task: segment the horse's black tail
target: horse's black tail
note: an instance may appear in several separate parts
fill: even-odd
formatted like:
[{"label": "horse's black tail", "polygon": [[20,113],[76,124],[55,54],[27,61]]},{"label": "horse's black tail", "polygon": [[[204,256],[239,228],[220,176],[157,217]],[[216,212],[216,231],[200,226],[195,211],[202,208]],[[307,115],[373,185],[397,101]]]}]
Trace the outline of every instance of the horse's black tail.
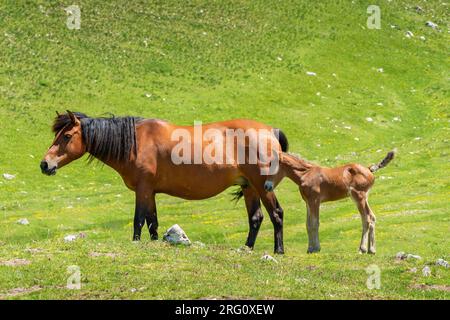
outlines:
[{"label": "horse's black tail", "polygon": [[238,187],[237,189],[231,192],[232,197],[233,195],[232,200],[235,201],[237,203],[244,195],[242,188],[243,187]]},{"label": "horse's black tail", "polygon": [[395,150],[389,152],[388,153],[384,159],[378,164],[370,166],[369,168],[371,172],[375,172],[380,169],[388,165],[394,158],[395,154]]}]

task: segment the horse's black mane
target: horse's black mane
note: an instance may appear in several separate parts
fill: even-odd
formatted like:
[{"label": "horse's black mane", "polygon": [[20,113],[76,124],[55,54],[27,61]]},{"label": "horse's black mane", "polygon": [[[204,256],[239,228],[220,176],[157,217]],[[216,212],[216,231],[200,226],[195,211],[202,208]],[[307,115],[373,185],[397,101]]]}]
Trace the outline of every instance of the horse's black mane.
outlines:
[{"label": "horse's black mane", "polygon": [[[86,145],[86,151],[90,154],[88,160],[91,161],[95,158],[104,161],[110,160],[127,162],[132,154],[136,155],[137,145],[135,128],[136,124],[142,118],[126,116],[128,117],[110,117],[90,118],[85,114],[77,112],[72,113],[80,120],[81,124],[83,141]],[[66,126],[71,124],[71,120],[69,114],[58,114],[53,123],[52,129],[55,134],[62,130]]]}]

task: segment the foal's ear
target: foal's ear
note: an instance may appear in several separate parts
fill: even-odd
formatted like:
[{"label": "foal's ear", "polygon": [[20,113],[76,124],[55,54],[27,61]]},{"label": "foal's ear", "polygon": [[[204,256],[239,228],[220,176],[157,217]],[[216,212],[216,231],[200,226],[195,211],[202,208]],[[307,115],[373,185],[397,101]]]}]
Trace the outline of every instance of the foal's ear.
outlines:
[{"label": "foal's ear", "polygon": [[67,112],[70,118],[73,125],[75,126],[80,124],[80,121],[79,120],[71,111],[67,110]]}]

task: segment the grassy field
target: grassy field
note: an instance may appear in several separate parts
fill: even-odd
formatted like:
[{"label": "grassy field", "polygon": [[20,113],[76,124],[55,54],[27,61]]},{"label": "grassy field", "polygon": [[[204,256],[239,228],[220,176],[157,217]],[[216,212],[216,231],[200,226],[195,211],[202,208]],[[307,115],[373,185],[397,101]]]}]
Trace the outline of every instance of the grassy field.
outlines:
[{"label": "grassy field", "polygon": [[[381,30],[370,30],[366,26],[368,1],[165,1],[73,1],[81,7],[81,29],[72,31],[66,27],[66,1],[1,1],[0,8],[0,172],[16,175],[12,181],[0,177],[0,299],[151,299],[222,298],[291,299],[450,299],[450,270],[434,265],[438,258],[450,260],[449,50],[448,5],[440,1],[376,1],[381,9]],[[151,242],[146,232],[141,243],[131,243],[134,194],[126,189],[118,175],[107,167],[80,160],[61,170],[54,178],[41,175],[38,165],[53,137],[49,127],[56,112],[68,109],[98,116],[108,113],[166,119],[177,124],[192,124],[196,119],[204,122],[235,118],[252,118],[283,129],[289,138],[291,151],[323,165],[332,166],[351,161],[369,165],[382,159],[387,151],[397,147],[398,157],[378,174],[369,202],[377,217],[377,255],[358,255],[361,224],[356,208],[350,200],[323,204],[320,232],[322,250],[319,254],[307,255],[306,210],[295,185],[286,179],[276,191],[285,212],[285,256],[276,256],[279,264],[260,260],[265,252],[273,254],[273,229],[267,214],[253,253],[236,250],[244,244],[248,228],[244,202],[231,203],[230,190],[214,198],[202,201],[186,201],[164,195],[157,195],[160,234],[177,222],[193,241],[203,242],[206,246],[174,247],[161,241]],[[381,289],[368,290],[366,267],[375,264],[381,269]],[[66,285],[71,264],[81,268],[81,290],[68,290]],[[394,258],[399,251],[421,255],[422,259],[398,261]],[[63,241],[68,234],[85,235],[70,243]],[[428,19],[439,25],[437,30],[424,25]],[[430,266],[431,276],[424,277],[422,267]],[[26,217],[30,225],[16,223]],[[415,36],[405,37],[406,30]]]}]

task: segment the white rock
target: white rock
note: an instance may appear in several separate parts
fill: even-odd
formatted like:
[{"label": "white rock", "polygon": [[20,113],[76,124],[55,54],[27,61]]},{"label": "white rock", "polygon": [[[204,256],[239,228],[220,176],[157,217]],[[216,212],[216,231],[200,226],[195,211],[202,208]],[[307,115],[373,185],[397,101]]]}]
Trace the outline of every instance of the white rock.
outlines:
[{"label": "white rock", "polygon": [[15,179],[16,176],[11,174],[5,173],[4,172],[3,177],[7,180],[11,180]]},{"label": "white rock", "polygon": [[366,121],[371,122],[373,122],[373,119],[371,117],[367,117],[366,120]]},{"label": "white rock", "polygon": [[68,235],[64,237],[64,241],[68,242],[72,242],[76,240],[77,239],[77,235]]},{"label": "white rock", "polygon": [[406,31],[405,35],[407,38],[411,38],[415,36],[414,35],[411,31]]},{"label": "white rock", "polygon": [[436,266],[437,265],[447,268],[450,268],[450,266],[448,262],[442,259],[438,259],[436,262]]},{"label": "white rock", "polygon": [[28,219],[24,218],[20,219],[16,222],[19,224],[24,225],[29,225],[29,223]]},{"label": "white rock", "polygon": [[164,240],[172,244],[180,244],[189,245],[192,243],[191,242],[184,231],[181,228],[178,224],[175,224],[167,230],[165,234],[163,236],[163,240]]},{"label": "white rock", "polygon": [[279,262],[273,257],[267,254],[264,254],[261,258],[261,260],[274,262],[277,263]]},{"label": "white rock", "polygon": [[421,256],[412,254],[407,254],[406,260],[407,259],[415,259],[419,260],[422,259]]},{"label": "white rock", "polygon": [[422,270],[422,272],[423,276],[428,277],[431,275],[431,269],[427,266],[425,266]]},{"label": "white rock", "polygon": [[422,40],[426,40],[426,39],[424,36],[420,36],[421,41]]},{"label": "white rock", "polygon": [[434,29],[435,29],[439,26],[431,21],[427,21],[425,24],[425,25]]},{"label": "white rock", "polygon": [[415,259],[420,260],[421,258],[420,256],[412,254],[407,254],[404,252],[399,252],[396,254],[396,258],[400,260],[411,259]]},{"label": "white rock", "polygon": [[378,67],[377,72],[383,73],[384,71],[384,69],[383,68],[379,68]]},{"label": "white rock", "polygon": [[316,76],[317,74],[315,72],[307,71],[306,74],[310,76]]}]

